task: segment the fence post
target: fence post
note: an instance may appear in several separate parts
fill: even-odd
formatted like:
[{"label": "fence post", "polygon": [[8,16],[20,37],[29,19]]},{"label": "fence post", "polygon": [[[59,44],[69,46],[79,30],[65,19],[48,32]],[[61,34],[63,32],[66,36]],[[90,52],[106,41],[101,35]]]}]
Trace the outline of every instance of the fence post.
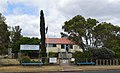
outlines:
[{"label": "fence post", "polygon": [[110,66],[111,64],[111,59],[109,60],[110,62]]},{"label": "fence post", "polygon": [[101,64],[101,60],[99,60],[100,62],[100,66]]},{"label": "fence post", "polygon": [[106,65],[108,65],[108,60],[106,60]]},{"label": "fence post", "polygon": [[103,60],[103,65],[105,65],[105,60]]},{"label": "fence post", "polygon": [[111,58],[111,65],[113,65],[113,62]]},{"label": "fence post", "polygon": [[91,58],[91,62],[94,62],[92,60]]},{"label": "fence post", "polygon": [[85,61],[88,62],[88,59],[86,57]]},{"label": "fence post", "polygon": [[118,65],[118,59],[116,59],[116,65]]},{"label": "fence post", "polygon": [[96,65],[98,65],[98,60],[96,60]]},{"label": "fence post", "polygon": [[58,58],[58,63],[60,66],[60,58]]},{"label": "fence post", "polygon": [[115,58],[113,61],[113,65],[115,65]]}]

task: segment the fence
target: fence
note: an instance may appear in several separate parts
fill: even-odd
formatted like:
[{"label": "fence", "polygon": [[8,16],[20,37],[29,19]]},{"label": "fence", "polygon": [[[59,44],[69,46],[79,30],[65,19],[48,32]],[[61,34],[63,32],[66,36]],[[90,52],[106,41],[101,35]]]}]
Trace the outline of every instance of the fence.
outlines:
[{"label": "fence", "polygon": [[118,59],[108,59],[104,60],[95,60],[96,65],[120,65],[120,60]]},{"label": "fence", "polygon": [[82,59],[77,61],[78,63],[83,62],[87,62],[85,63],[92,62],[90,63],[94,62],[95,64],[93,65],[120,65],[120,59]]}]

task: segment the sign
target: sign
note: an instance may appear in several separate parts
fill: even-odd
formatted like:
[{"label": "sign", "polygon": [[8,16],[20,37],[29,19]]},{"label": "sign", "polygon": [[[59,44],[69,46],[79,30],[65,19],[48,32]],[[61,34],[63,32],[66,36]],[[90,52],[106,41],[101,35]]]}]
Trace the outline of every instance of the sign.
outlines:
[{"label": "sign", "polygon": [[20,45],[20,50],[39,50],[39,45]]},{"label": "sign", "polygon": [[68,60],[62,60],[62,63],[68,63]]},{"label": "sign", "polygon": [[57,63],[57,58],[49,58],[49,63]]},{"label": "sign", "polygon": [[74,62],[75,60],[75,58],[71,58],[71,61]]}]

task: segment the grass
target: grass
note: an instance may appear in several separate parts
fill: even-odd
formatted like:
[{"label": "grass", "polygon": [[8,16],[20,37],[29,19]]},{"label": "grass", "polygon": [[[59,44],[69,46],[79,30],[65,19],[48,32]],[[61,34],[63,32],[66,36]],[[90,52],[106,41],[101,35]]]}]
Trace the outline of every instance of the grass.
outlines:
[{"label": "grass", "polygon": [[120,65],[115,65],[117,66],[113,65],[109,66],[111,65],[105,65],[107,66],[72,66],[68,69],[75,70],[83,70],[81,71],[90,70],[107,70],[116,69],[120,69]]},{"label": "grass", "polygon": [[20,64],[18,60],[16,59],[0,59],[0,64],[3,65],[19,65]]},{"label": "grass", "polygon": [[34,72],[47,71],[61,71],[63,69],[59,66],[1,66],[0,68],[0,72]]},{"label": "grass", "polygon": [[114,70],[119,69],[120,69],[120,66],[73,66],[75,65],[71,66],[62,66],[56,65],[54,66],[0,66],[0,72],[37,72],[50,71],[80,71],[93,70],[109,70],[116,69]]}]

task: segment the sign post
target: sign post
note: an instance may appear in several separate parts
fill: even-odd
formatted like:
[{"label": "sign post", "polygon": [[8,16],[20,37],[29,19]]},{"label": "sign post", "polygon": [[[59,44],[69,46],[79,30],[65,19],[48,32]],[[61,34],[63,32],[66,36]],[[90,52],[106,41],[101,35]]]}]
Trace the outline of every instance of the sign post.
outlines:
[{"label": "sign post", "polygon": [[[39,45],[20,45],[20,53],[21,54],[22,49],[23,51],[28,50],[32,50],[30,51],[34,50],[39,51],[38,60],[39,64],[40,62],[40,49]],[[21,63],[22,65],[22,60],[21,55],[20,55]]]},{"label": "sign post", "polygon": [[54,58],[49,58],[49,63],[54,63],[52,64],[57,63],[57,58],[53,57]]}]

